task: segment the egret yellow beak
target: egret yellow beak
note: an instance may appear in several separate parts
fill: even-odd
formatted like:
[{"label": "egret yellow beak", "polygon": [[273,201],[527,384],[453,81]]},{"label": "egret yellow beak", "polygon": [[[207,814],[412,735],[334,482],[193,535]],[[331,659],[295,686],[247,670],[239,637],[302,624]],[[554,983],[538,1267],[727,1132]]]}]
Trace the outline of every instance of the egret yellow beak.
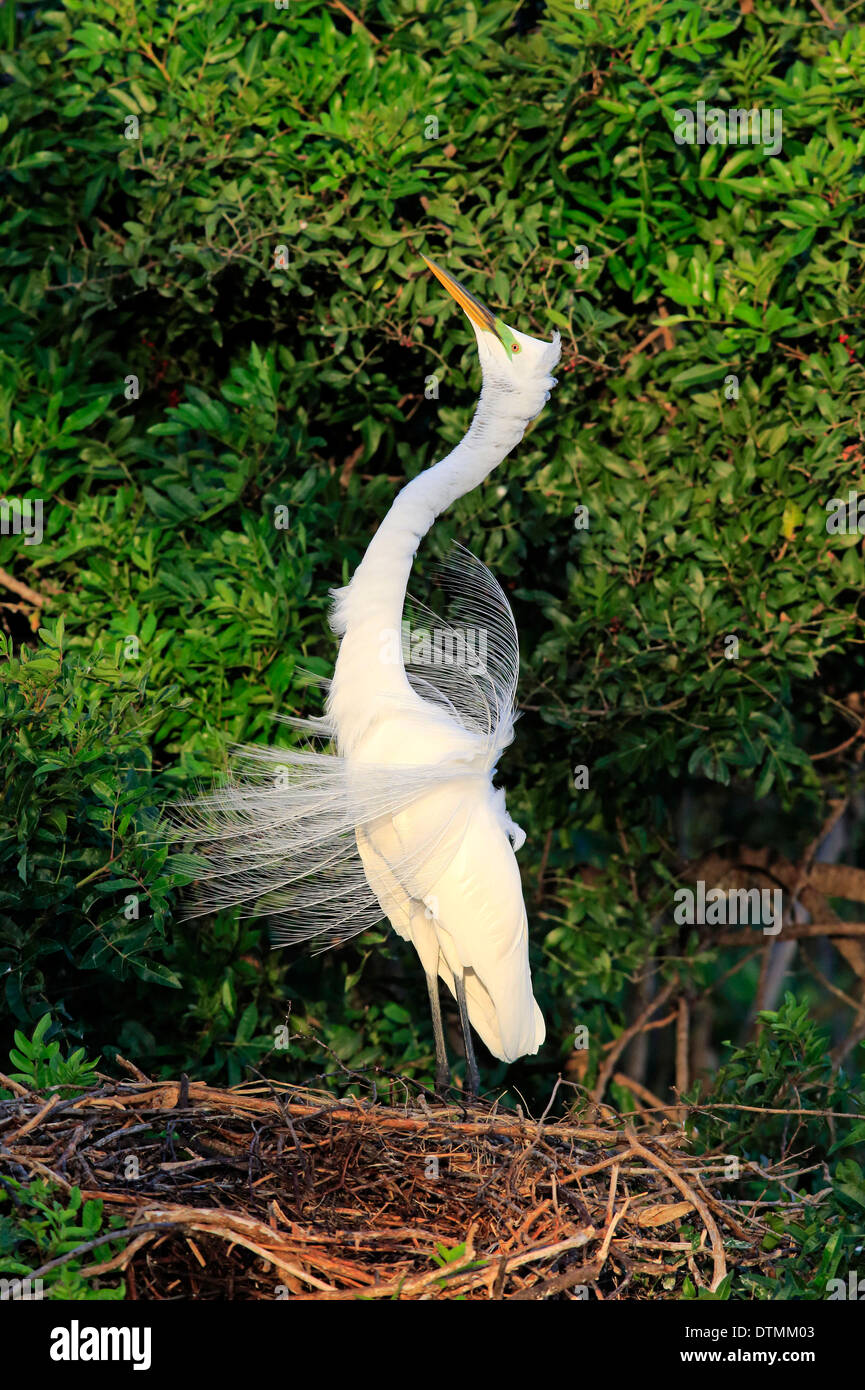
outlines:
[{"label": "egret yellow beak", "polygon": [[435,276],[464,311],[474,325],[500,339],[496,318],[492,311],[467,290],[459,281],[422,254],[422,259]]}]

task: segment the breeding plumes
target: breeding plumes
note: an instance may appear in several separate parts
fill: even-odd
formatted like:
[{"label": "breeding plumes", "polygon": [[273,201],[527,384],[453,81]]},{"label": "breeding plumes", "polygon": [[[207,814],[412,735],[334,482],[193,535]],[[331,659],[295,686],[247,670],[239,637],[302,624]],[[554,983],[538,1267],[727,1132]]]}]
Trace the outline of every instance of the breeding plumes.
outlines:
[{"label": "breeding plumes", "polygon": [[513,737],[519,658],[517,635],[508,600],[487,568],[459,546],[442,567],[440,578],[448,603],[444,618],[413,602],[414,632],[405,633],[404,610],[411,567],[420,542],[444,508],[476,487],[514,449],[556,385],[551,373],[561,353],[558,333],[548,343],[513,330],[433,261],[426,264],[466,313],[475,331],[483,376],[479,405],[465,437],[448,456],[412,480],[396,497],[347,587],[334,592],[332,624],[341,642],[323,719],[286,721],[307,736],[305,749],[240,748],[223,788],[180,809],[181,826],[207,862],[198,872],[199,911],[235,904],[274,916],[273,938],[279,944],[309,940],[320,949],[339,944],[386,917],[398,934],[415,946],[426,975],[435,1032],[437,1089],[449,1083],[438,983],[441,978],[458,1003],[466,1050],[468,1093],[477,1093],[478,1081],[470,1024],[495,1056],[507,1062],[538,1050],[546,1034],[530,978],[527,920],[515,852],[526,838],[506,812],[504,793],[492,785],[498,759]]}]

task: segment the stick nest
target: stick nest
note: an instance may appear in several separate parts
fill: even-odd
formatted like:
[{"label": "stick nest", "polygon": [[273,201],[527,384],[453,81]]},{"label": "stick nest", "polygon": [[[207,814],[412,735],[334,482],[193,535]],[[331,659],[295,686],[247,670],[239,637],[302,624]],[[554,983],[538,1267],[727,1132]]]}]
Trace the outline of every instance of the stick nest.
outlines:
[{"label": "stick nest", "polygon": [[[684,1281],[713,1290],[734,1266],[768,1274],[786,1249],[765,1253],[761,1204],[732,1202],[729,1162],[722,1154],[694,1157],[681,1123],[628,1118],[599,1105],[556,1122],[528,1119],[486,1104],[445,1105],[391,1084],[389,1103],[270,1082],[222,1090],[184,1077],[178,1082],[109,1082],[72,1097],[36,1095],[11,1082],[16,1096],[0,1104],[0,1171],[25,1182],[39,1177],[104,1202],[104,1215],[123,1218],[110,1238],[127,1242],[113,1257],[85,1269],[97,1282],[122,1270],[129,1297],[140,1299],[540,1299],[681,1297]],[[32,1272],[35,1276],[107,1241],[104,1235]]]}]

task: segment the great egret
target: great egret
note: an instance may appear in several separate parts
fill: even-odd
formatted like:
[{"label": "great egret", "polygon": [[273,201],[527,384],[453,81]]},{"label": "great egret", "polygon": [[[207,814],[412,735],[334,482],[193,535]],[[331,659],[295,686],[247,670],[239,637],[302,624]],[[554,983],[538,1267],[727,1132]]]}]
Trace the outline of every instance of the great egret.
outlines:
[{"label": "great egret", "polygon": [[286,721],[307,734],[306,750],[240,748],[225,787],[182,810],[183,827],[203,851],[208,868],[197,877],[202,910],[243,902],[279,917],[273,936],[278,944],[313,939],[321,949],[338,944],[387,916],[397,934],[414,944],[426,975],[435,1034],[437,1090],[450,1081],[437,982],[442,979],[458,1003],[467,1060],[466,1092],[476,1095],[479,1081],[470,1030],[472,1025],[493,1055],[507,1062],[537,1051],[546,1036],[543,1018],[534,998],[529,965],[527,920],[515,852],[526,838],[507,813],[503,791],[493,788],[497,759],[513,737],[519,656],[516,628],[505,594],[483,564],[458,547],[441,574],[451,605],[444,619],[415,604],[448,648],[406,642],[403,616],[411,565],[421,540],[445,507],[477,486],[513,450],[557,383],[550,374],[561,354],[559,333],[548,343],[511,329],[448,273],[424,257],[429,268],[465,312],[475,330],[483,377],[479,404],[466,436],[448,456],[413,479],[395,499],[347,587],[334,591],[332,626],[342,640],[322,719]]}]

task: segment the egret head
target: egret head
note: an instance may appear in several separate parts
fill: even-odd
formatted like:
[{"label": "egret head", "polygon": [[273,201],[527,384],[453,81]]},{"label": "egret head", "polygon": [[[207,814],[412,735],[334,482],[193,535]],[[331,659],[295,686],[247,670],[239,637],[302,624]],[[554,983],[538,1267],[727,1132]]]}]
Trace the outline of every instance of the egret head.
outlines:
[{"label": "egret head", "polygon": [[509,392],[518,392],[537,405],[531,414],[538,413],[557,381],[550,375],[561,354],[560,334],[556,331],[551,342],[526,335],[506,324],[450,274],[424,256],[424,262],[465,312],[475,331],[484,378],[499,385]]}]

